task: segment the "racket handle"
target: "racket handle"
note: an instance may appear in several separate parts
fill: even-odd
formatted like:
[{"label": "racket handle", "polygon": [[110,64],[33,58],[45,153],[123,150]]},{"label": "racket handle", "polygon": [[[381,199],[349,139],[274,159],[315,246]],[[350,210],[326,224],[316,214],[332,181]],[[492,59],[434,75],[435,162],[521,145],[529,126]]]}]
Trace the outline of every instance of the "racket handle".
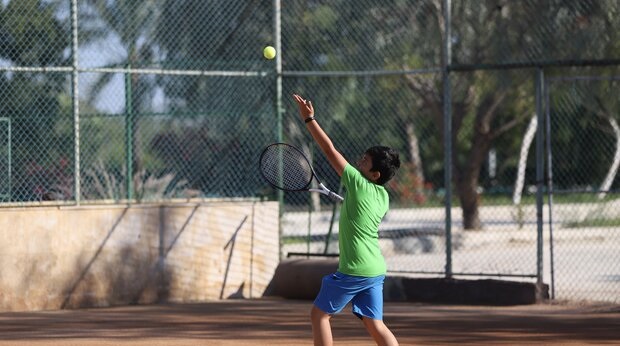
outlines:
[{"label": "racket handle", "polygon": [[318,187],[319,185],[319,189],[309,189],[309,191],[314,191],[319,192],[327,196],[332,200],[334,201],[341,202],[345,199],[344,198],[328,189],[323,184],[319,182]]},{"label": "racket handle", "polygon": [[329,191],[328,197],[335,201],[341,202],[344,201],[344,198],[337,194],[331,191]]}]

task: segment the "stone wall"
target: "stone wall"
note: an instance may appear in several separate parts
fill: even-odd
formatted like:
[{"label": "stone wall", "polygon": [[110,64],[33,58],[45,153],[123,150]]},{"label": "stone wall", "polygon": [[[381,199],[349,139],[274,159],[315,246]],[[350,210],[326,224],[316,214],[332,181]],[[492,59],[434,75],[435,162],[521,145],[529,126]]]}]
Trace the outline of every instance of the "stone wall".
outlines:
[{"label": "stone wall", "polygon": [[274,273],[279,261],[278,239],[278,202],[249,202],[196,203],[126,206],[45,207],[0,209],[0,311],[53,310],[57,309],[165,302],[190,302],[234,298],[252,298],[262,296]]}]

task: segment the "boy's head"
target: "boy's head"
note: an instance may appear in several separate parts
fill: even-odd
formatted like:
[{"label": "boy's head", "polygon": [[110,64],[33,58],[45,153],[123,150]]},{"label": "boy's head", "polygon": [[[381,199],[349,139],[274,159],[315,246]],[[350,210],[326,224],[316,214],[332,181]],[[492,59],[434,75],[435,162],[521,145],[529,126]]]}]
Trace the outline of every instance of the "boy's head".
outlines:
[{"label": "boy's head", "polygon": [[398,152],[391,148],[383,146],[373,146],[366,150],[362,158],[358,163],[359,168],[366,177],[366,178],[379,185],[383,185],[392,178],[400,166],[400,161]]}]

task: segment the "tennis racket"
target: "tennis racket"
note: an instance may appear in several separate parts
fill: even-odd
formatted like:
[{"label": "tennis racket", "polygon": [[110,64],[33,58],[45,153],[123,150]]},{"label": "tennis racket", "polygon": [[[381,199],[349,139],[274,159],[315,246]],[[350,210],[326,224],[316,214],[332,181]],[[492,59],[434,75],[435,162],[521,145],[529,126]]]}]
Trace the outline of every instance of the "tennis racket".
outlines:
[{"label": "tennis racket", "polygon": [[[263,177],[269,184],[275,188],[286,191],[307,191],[318,192],[327,196],[334,201],[342,201],[345,199],[324,186],[319,179],[307,158],[301,150],[291,145],[284,143],[275,143],[267,146],[260,155],[260,170]],[[310,188],[313,179],[317,182],[318,188]]]}]

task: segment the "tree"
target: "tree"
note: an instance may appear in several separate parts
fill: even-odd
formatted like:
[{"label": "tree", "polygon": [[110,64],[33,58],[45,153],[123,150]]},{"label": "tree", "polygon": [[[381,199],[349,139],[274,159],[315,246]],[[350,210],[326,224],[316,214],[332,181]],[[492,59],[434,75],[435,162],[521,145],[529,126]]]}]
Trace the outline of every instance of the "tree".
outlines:
[{"label": "tree", "polygon": [[[412,3],[402,1],[374,6],[356,6],[349,1],[343,0],[328,3],[313,2],[311,6],[290,6],[283,21],[290,38],[286,43],[286,65],[288,69],[322,71],[383,69],[392,70],[409,70],[440,66],[442,43],[448,38],[453,44],[453,65],[463,65],[544,62],[556,59],[590,58],[594,59],[610,56],[609,47],[616,45],[616,3],[551,1],[517,3],[473,0],[453,2],[452,15],[452,37],[445,38],[442,4],[441,0],[429,0]],[[479,191],[480,179],[490,148],[497,147],[498,152],[507,156],[517,152],[527,122],[535,112],[534,69],[485,71],[475,69],[471,72],[452,72],[452,156],[454,188],[462,209],[465,229],[481,229]],[[311,90],[323,108],[330,111],[329,127],[333,123],[351,130],[338,140],[346,143],[346,150],[359,147],[371,133],[376,132],[373,115],[380,116],[381,126],[392,122],[404,129],[433,128],[435,138],[427,138],[422,130],[415,136],[404,136],[397,128],[387,140],[402,148],[411,148],[419,135],[419,142],[426,149],[443,147],[443,98],[441,81],[438,74],[431,76],[405,74],[403,78],[412,97],[401,96],[402,82],[366,83],[359,77],[344,77],[338,80],[316,78],[299,81],[296,87]],[[429,161],[424,167],[436,167],[442,156],[422,152],[422,157]],[[516,170],[516,161],[511,166],[502,166],[503,171]],[[400,109],[392,103],[406,101]],[[429,128],[427,114],[433,121],[433,126]],[[437,174],[426,171],[425,178]],[[413,160],[413,152],[407,160]]]},{"label": "tree", "polygon": [[[593,33],[609,32],[614,25],[606,13],[612,12],[599,2],[570,2],[558,1],[499,4],[495,1],[461,1],[453,3],[452,22],[453,37],[447,38],[452,41],[454,54],[452,64],[488,64],[548,61],[555,59],[594,58],[604,58],[608,46],[616,43],[608,37],[590,39]],[[533,116],[533,73],[528,71],[529,78],[523,78],[524,71],[508,71],[452,73],[453,175],[456,190],[463,211],[464,229],[480,229],[478,188],[481,171],[490,148],[514,129],[521,133],[526,120]],[[410,89],[424,99],[429,108],[434,110],[435,118],[439,128],[443,127],[440,105],[444,102],[438,95],[439,85],[424,84],[408,77]],[[440,2],[436,0],[425,4],[434,15],[431,27],[444,28]],[[608,3],[610,7],[616,8],[616,4]],[[505,145],[515,141],[504,140]]]},{"label": "tree", "polygon": [[[153,148],[164,161],[187,180],[192,188],[202,190],[207,196],[241,196],[255,193],[260,179],[255,173],[255,159],[268,138],[272,142],[276,137],[276,124],[274,75],[260,77],[228,76],[167,75],[158,78],[157,84],[162,88],[170,116],[165,130],[158,134],[151,144]],[[229,71],[252,71],[273,72],[273,61],[265,60],[262,56],[263,46],[273,44],[272,1],[230,1],[170,0],[164,2],[156,41],[162,66],[169,69],[196,71],[224,72]],[[172,148],[179,148],[182,155],[175,154]],[[214,179],[214,177],[227,177],[227,179]],[[235,180],[235,184],[225,184]]]},{"label": "tree", "polygon": [[[72,148],[55,132],[56,124],[70,118],[68,114],[63,114],[60,107],[60,97],[63,93],[67,74],[23,71],[9,73],[3,73],[0,77],[0,90],[2,90],[4,102],[0,103],[0,114],[12,119],[13,129],[11,141],[13,145],[13,176],[18,178],[12,192],[14,200],[30,200],[41,199],[42,195],[71,175],[70,169],[67,165]],[[63,51],[69,46],[69,33],[55,15],[55,7],[40,0],[9,1],[5,7],[0,5],[0,57],[14,66],[23,67],[43,67],[68,65]]]},{"label": "tree", "polygon": [[[153,62],[154,46],[156,27],[160,10],[157,1],[142,1],[138,3],[123,0],[107,1],[86,0],[80,3],[80,22],[85,23],[79,35],[84,44],[105,41],[116,35],[126,53],[116,61],[110,61],[108,66],[138,69],[150,67]],[[144,170],[144,152],[141,140],[141,116],[149,109],[155,88],[152,76],[136,73],[125,76],[125,113],[127,130],[130,132],[131,142],[132,171],[138,174]],[[94,83],[87,101],[91,104],[100,96],[105,86],[109,84],[115,74],[111,73],[103,73]]]}]

